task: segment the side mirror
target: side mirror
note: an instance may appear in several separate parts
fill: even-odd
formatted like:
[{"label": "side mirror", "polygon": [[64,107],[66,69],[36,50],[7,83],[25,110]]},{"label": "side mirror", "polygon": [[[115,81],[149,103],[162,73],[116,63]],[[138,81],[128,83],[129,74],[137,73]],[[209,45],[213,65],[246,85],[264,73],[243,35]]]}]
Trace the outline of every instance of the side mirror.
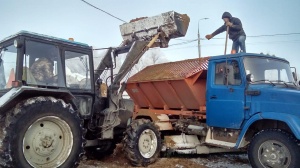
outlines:
[{"label": "side mirror", "polygon": [[246,77],[247,82],[249,82],[249,83],[253,81],[254,80],[254,76],[251,74],[247,74]]},{"label": "side mirror", "polygon": [[294,72],[292,72],[293,77],[296,82],[297,80],[297,74]]},{"label": "side mirror", "polygon": [[292,69],[290,70],[294,69],[294,71],[292,71],[292,75],[295,81],[297,81],[297,72],[296,67],[289,67]]}]

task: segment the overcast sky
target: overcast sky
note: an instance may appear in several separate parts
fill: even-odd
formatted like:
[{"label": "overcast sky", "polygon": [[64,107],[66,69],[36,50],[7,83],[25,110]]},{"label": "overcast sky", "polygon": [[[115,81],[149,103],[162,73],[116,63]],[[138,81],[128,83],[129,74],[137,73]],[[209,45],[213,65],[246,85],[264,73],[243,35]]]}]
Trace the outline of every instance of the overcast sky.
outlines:
[{"label": "overcast sky", "polygon": [[[207,20],[199,20],[201,38],[211,33],[223,24],[221,17],[224,11],[230,12],[233,16],[241,19],[245,32],[249,36],[296,33],[300,33],[300,0],[290,0],[286,1],[282,0],[153,0],[149,1],[143,0],[130,0],[126,1],[118,0],[85,0],[90,3],[126,21],[129,21],[134,18],[145,16],[153,16],[165,12],[173,10],[180,13],[189,14],[191,21],[186,37],[176,40],[172,40],[171,44],[179,43],[197,38],[197,28],[198,20],[205,17],[210,18]],[[0,35],[0,40],[21,30],[25,30],[67,39],[71,37],[80,42],[86,43],[91,46],[101,47],[118,46],[122,40],[119,29],[119,26],[122,22],[103,13],[87,5],[80,0],[0,0],[0,18],[1,22]],[[292,66],[296,66],[300,73],[300,35],[283,36],[247,37],[246,44],[247,52],[256,53],[263,52],[285,58],[290,61]],[[175,45],[161,51],[169,60],[173,61],[198,57],[197,41],[183,45]],[[213,39],[209,41],[207,40],[201,40],[201,56],[209,56],[222,55],[224,52],[225,39]],[[225,33],[215,36],[218,38],[225,38]],[[231,40],[228,45],[228,49],[231,49]]]}]

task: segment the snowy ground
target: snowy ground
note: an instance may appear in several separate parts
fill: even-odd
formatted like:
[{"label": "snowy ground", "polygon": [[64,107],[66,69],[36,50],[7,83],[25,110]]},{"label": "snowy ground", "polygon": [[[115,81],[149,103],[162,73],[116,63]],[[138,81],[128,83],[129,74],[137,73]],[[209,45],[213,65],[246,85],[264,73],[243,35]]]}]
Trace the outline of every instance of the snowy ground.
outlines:
[{"label": "snowy ground", "polygon": [[207,155],[207,158],[199,157],[200,158],[191,159],[195,162],[200,165],[204,165],[205,167],[212,168],[251,168],[251,167],[248,162],[248,159],[247,154],[217,154],[213,155]]},{"label": "snowy ground", "polygon": [[[222,154],[200,155],[176,155],[171,157],[165,158],[159,158],[158,161],[153,164],[148,166],[148,168],[162,168],[160,167],[167,168],[251,168],[248,162],[247,154],[228,153],[226,154]],[[91,160],[83,159],[80,164],[79,168],[120,168],[122,167],[127,168],[131,168],[131,166],[128,162],[123,153],[120,145],[119,144],[114,153],[110,156],[103,158],[99,160]]]}]

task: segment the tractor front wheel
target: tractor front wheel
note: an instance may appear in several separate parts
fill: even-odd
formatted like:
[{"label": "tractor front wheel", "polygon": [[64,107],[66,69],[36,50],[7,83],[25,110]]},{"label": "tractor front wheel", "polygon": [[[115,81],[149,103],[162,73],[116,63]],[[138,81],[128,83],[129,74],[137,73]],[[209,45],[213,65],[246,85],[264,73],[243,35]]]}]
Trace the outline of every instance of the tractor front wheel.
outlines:
[{"label": "tractor front wheel", "polygon": [[126,134],[123,142],[126,155],[126,156],[130,161],[132,165],[137,166],[146,166],[156,161],[158,157],[162,147],[160,134],[158,130],[154,124],[149,120],[143,119],[138,119],[133,121],[126,131]]}]

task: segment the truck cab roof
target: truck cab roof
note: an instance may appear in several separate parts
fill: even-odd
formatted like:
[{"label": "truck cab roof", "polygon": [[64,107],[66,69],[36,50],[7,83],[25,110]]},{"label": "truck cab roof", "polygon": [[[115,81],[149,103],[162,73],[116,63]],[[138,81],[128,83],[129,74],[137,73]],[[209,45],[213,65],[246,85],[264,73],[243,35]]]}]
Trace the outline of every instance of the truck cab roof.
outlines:
[{"label": "truck cab roof", "polygon": [[213,56],[208,59],[211,60],[216,60],[220,59],[233,58],[248,57],[259,57],[270,58],[275,59],[273,58],[277,59],[287,62],[289,62],[286,59],[279,57],[262,54],[252,53],[237,53],[235,54],[221,55],[217,56]]}]

